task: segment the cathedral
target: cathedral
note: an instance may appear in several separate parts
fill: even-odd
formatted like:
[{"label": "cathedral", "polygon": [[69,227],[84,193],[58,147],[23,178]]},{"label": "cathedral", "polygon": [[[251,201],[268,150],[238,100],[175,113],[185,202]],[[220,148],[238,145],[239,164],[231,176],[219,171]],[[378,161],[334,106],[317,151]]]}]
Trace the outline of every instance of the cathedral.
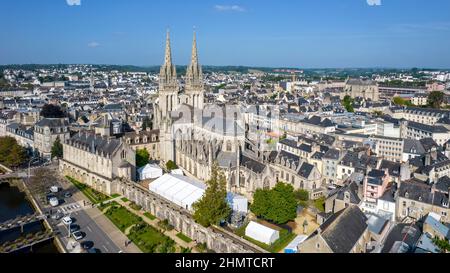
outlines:
[{"label": "cathedral", "polygon": [[197,44],[195,31],[193,39],[191,60],[184,78],[184,84],[179,84],[175,65],[172,62],[170,36],[168,31],[166,40],[165,55],[165,60],[160,70],[159,83],[159,94],[154,106],[155,125],[160,133],[160,158],[163,164],[172,161],[191,175],[203,181],[209,180],[212,165],[215,161],[224,173],[227,180],[227,191],[245,195],[250,201],[257,188],[273,188],[278,181],[285,181],[292,184],[296,188],[303,188],[314,192],[320,188],[320,175],[316,167],[295,156],[288,156],[282,152],[276,151],[267,151],[248,137],[251,130],[244,117],[246,110],[244,106],[209,104],[204,103],[204,89],[202,69],[198,60]]},{"label": "cathedral", "polygon": [[204,105],[204,93],[203,74],[198,59],[196,36],[194,31],[191,61],[186,71],[184,89],[180,88],[177,77],[176,68],[172,61],[170,36],[167,32],[165,55],[165,60],[160,70],[158,102],[155,108],[155,124],[160,131],[160,155],[163,162],[173,161],[192,175],[202,180],[209,180],[212,162],[217,162],[224,171],[230,183],[234,172],[239,164],[239,152],[244,144],[244,134],[242,128],[242,124],[235,113],[227,112],[225,108],[214,105]]}]

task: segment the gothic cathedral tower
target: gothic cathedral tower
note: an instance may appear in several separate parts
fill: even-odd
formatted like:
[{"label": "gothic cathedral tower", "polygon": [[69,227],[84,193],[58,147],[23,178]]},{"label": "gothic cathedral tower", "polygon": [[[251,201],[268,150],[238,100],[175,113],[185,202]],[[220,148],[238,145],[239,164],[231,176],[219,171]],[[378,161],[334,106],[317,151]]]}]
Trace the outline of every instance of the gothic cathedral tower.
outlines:
[{"label": "gothic cathedral tower", "polygon": [[203,78],[202,69],[198,61],[197,45],[196,40],[196,34],[194,30],[192,50],[191,62],[187,69],[186,78],[186,83],[185,92],[189,99],[189,104],[197,109],[203,109],[204,99],[204,93]]},{"label": "gothic cathedral tower", "polygon": [[165,162],[170,160],[174,161],[174,146],[173,135],[171,131],[172,125],[171,112],[176,109],[178,101],[178,92],[179,88],[176,73],[176,69],[172,62],[170,39],[169,31],[167,31],[165,54],[165,60],[163,65],[160,70],[159,87],[159,101],[156,114],[156,124],[160,131],[160,149],[161,159]]}]

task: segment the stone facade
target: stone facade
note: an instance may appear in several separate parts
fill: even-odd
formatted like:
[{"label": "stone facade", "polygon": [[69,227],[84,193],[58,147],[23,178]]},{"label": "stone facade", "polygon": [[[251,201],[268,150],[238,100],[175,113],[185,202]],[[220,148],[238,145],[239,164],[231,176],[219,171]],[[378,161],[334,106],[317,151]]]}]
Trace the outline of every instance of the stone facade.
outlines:
[{"label": "stone facade", "polygon": [[35,150],[41,157],[46,158],[51,158],[51,150],[53,145],[57,138],[59,138],[61,143],[64,143],[65,140],[70,138],[70,133],[68,127],[69,127],[69,123],[68,119],[64,118],[61,119],[57,118],[56,119],[44,118],[35,124],[34,131],[34,144]]},{"label": "stone facade", "polygon": [[344,95],[348,95],[354,98],[360,97],[365,99],[367,100],[369,99],[373,101],[378,101],[379,99],[379,91],[378,84],[375,82],[370,80],[352,79],[348,79],[346,82],[344,89]]}]

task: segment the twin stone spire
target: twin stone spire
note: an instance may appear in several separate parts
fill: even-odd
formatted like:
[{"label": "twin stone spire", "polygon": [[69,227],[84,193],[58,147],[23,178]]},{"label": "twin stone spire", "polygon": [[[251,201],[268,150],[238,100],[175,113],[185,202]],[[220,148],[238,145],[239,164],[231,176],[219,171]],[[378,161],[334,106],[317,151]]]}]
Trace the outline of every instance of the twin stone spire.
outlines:
[{"label": "twin stone spire", "polygon": [[[175,65],[172,62],[172,55],[171,51],[170,34],[168,30],[167,32],[165,54],[165,60],[163,65],[160,70],[160,90],[173,90],[178,88],[176,69]],[[197,49],[196,34],[194,30],[192,47],[191,64],[187,67],[186,80],[186,91],[194,90],[198,90],[203,88],[203,80],[202,69],[198,61],[198,54]]]}]

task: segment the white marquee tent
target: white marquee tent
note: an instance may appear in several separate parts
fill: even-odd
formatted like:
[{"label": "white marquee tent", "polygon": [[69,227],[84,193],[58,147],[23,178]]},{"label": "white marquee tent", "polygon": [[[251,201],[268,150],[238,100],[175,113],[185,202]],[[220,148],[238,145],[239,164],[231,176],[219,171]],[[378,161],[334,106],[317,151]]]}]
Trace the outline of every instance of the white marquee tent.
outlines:
[{"label": "white marquee tent", "polygon": [[149,190],[182,207],[189,210],[192,210],[192,204],[201,198],[206,188],[205,184],[195,179],[184,176],[173,174],[166,174],[152,182],[149,186]]},{"label": "white marquee tent", "polygon": [[245,235],[251,238],[264,243],[268,245],[270,245],[279,239],[279,231],[270,228],[260,224],[253,221],[249,221],[251,222],[247,225],[245,232]]},{"label": "white marquee tent", "polygon": [[162,168],[155,164],[148,164],[138,169],[139,178],[140,180],[153,179],[160,177],[163,175],[163,171]]}]

